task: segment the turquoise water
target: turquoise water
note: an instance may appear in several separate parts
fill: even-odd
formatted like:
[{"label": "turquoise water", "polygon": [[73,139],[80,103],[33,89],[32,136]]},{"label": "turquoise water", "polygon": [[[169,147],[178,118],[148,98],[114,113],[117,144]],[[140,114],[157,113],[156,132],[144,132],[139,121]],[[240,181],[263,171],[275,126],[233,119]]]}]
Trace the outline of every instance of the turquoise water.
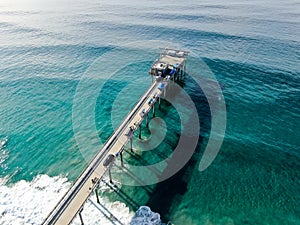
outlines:
[{"label": "turquoise water", "polygon": [[[32,1],[0,2],[0,209],[0,224],[39,224],[63,193],[82,171],[99,147],[88,131],[82,134],[87,139],[86,148],[90,150],[83,155],[75,140],[72,115],[73,103],[79,82],[95,60],[116,48],[127,51],[126,44],[138,41],[147,43],[151,40],[167,41],[197,54],[189,63],[188,68],[198,67],[197,60],[205,62],[216,77],[222,89],[227,108],[227,127],[224,142],[216,159],[207,170],[199,173],[198,166],[210,134],[210,113],[207,101],[203,93],[192,78],[192,73],[187,77],[183,86],[195,103],[198,111],[201,127],[198,146],[191,160],[176,176],[157,185],[142,187],[120,186],[125,199],[111,192],[103,184],[101,197],[108,207],[116,208],[116,212],[128,216],[123,220],[128,222],[140,205],[149,205],[152,211],[159,213],[163,221],[177,224],[300,224],[300,190],[300,154],[299,150],[300,116],[300,47],[299,1],[236,1],[229,3],[222,1],[191,1],[187,2],[173,1],[90,1]],[[144,62],[132,63],[109,79],[98,96],[93,96],[94,86],[86,89],[86,95],[96,99],[95,126],[99,136],[103,140],[109,137],[115,125],[119,123],[151,82],[147,72],[161,46],[153,46],[154,52],[148,55]],[[162,108],[156,115],[166,119],[168,130],[165,140],[155,150],[155,154],[138,152],[137,156],[143,155],[146,162],[125,156],[128,163],[152,163],[171,153],[177,143],[180,130],[178,114],[170,104],[163,102]],[[121,96],[125,103],[112,123],[111,112],[115,101],[122,89],[130,85],[135,86],[132,95],[125,94]],[[88,206],[87,215],[95,215],[95,210]],[[87,126],[90,120],[82,120],[82,127]],[[205,76],[206,71],[196,70],[201,75]],[[143,136],[148,136],[149,132],[143,130]],[[40,202],[41,197],[46,200],[44,204]],[[105,220],[97,223],[110,223]]]}]

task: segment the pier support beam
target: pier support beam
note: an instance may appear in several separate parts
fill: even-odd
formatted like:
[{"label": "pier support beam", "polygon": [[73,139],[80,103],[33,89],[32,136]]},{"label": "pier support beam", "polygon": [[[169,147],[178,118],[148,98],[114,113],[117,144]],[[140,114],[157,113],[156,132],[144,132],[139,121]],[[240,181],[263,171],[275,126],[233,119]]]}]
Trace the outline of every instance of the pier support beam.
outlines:
[{"label": "pier support beam", "polygon": [[79,216],[81,223],[81,225],[84,225],[83,219],[81,214],[82,210],[79,212]]},{"label": "pier support beam", "polygon": [[109,180],[111,181],[108,181],[112,184],[113,184],[111,172],[111,167],[109,167],[108,171],[109,175]]},{"label": "pier support beam", "polygon": [[152,107],[153,109],[153,119],[155,116],[155,105],[154,103]]},{"label": "pier support beam", "polygon": [[98,193],[98,191],[96,187],[95,191],[97,203],[100,204]]}]

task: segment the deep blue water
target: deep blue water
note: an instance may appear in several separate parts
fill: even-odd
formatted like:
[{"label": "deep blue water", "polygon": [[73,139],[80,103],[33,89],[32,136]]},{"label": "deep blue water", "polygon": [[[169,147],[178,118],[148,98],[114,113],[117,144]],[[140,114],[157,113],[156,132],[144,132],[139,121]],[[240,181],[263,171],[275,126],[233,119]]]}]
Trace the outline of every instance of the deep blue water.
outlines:
[{"label": "deep blue water", "polygon": [[[300,224],[299,198],[300,174],[300,136],[300,3],[296,1],[220,1],[118,1],[18,1],[12,2],[4,0],[0,5],[0,169],[1,186],[0,224],[39,224],[59,198],[54,196],[50,205],[39,206],[35,197],[37,188],[32,188],[41,175],[49,176],[45,181],[53,193],[67,188],[61,179],[67,178],[70,183],[80,174],[99,147],[88,131],[82,134],[88,141],[84,144],[89,151],[84,154],[76,142],[73,127],[73,105],[78,86],[95,61],[115,49],[130,52],[133,42],[146,43],[138,50],[146,56],[143,62],[132,62],[108,80],[98,96],[93,95],[96,87],[92,83],[85,93],[88,99],[95,99],[95,126],[100,138],[105,140],[151,83],[147,73],[161,46],[151,46],[152,40],[164,41],[194,53],[187,66],[190,73],[183,86],[194,102],[198,111],[201,128],[197,149],[187,166],[171,179],[151,187],[153,191],[151,195],[141,187],[122,186],[122,191],[139,205],[149,205],[153,211],[160,213],[164,222],[171,221],[175,224]],[[203,70],[199,62],[205,63],[216,78],[222,89],[227,109],[227,128],[222,148],[212,165],[205,171],[199,173],[198,166],[210,134],[211,116],[205,95],[193,79],[193,72],[205,77],[208,72]],[[157,115],[167,120],[168,132],[166,138],[155,150],[158,154],[143,153],[147,163],[159,160],[158,156],[170,154],[177,142],[180,128],[176,111],[170,104],[164,102],[162,110]],[[118,97],[127,104],[120,105],[115,120],[111,122],[111,112]],[[105,190],[102,196],[108,202],[123,201],[120,197]],[[12,199],[15,192],[25,199],[20,206]],[[134,85],[133,93],[120,94],[125,87]],[[80,121],[82,128],[88,126],[90,119]],[[137,209],[125,201],[132,213]],[[153,52],[145,55],[149,45]],[[91,79],[97,79],[97,70]],[[56,180],[50,180],[56,176],[61,176]],[[39,192],[44,197],[48,193]],[[127,159],[132,164],[135,160]]]}]

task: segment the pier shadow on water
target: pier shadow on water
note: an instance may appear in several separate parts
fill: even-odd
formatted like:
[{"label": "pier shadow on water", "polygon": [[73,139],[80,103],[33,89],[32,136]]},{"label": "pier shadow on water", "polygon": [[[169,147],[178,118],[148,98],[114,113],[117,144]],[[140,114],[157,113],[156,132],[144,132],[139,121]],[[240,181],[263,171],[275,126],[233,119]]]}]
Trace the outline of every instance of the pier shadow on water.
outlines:
[{"label": "pier shadow on water", "polygon": [[[199,87],[194,87],[197,84],[193,81],[189,79],[189,86],[192,85],[193,87],[188,87],[189,90],[193,90],[189,95],[195,104],[198,114],[199,118],[200,126],[201,127],[197,146],[193,155],[182,169],[181,169],[174,175],[168,179],[161,182],[156,185],[150,185],[154,189],[148,195],[148,199],[144,204],[150,207],[152,211],[157,212],[161,215],[162,221],[166,222],[170,220],[172,205],[180,201],[182,197],[187,190],[187,186],[191,177],[191,172],[197,165],[199,158],[201,146],[204,140],[204,137],[209,135],[211,123],[211,116],[209,106],[206,98],[204,94]],[[166,120],[169,118],[164,118],[166,115],[171,105],[168,101],[162,101],[162,109],[157,114],[162,113],[161,117]],[[169,163],[163,173],[168,173],[174,166],[171,159]],[[185,152],[179,151],[174,153],[174,157],[179,158],[184,156]],[[176,142],[174,145],[174,140],[165,140],[163,141],[170,142],[169,145],[174,150],[176,146]],[[141,160],[141,164],[143,163],[147,164],[144,157],[136,156],[134,160]],[[189,144],[193,137],[187,136],[183,138],[187,141],[185,144]],[[177,141],[179,140],[180,134],[176,132]],[[185,86],[184,81],[179,85]]]},{"label": "pier shadow on water", "polygon": [[[172,210],[172,206],[181,201],[181,199],[186,192],[192,175],[191,171],[197,166],[202,147],[205,137],[209,136],[211,124],[211,115],[209,106],[206,98],[197,83],[187,76],[188,81],[186,84],[183,80],[179,85],[183,87],[191,98],[195,105],[198,114],[200,126],[201,127],[196,148],[192,156],[188,161],[184,167],[168,179],[153,185],[143,185],[134,187],[124,185],[115,192],[114,196],[111,196],[112,200],[118,200],[123,201],[134,211],[136,211],[138,206],[145,205],[149,206],[153,212],[158,212],[161,216],[162,221],[166,222],[171,220]],[[175,126],[180,126],[180,118],[175,116],[174,115],[174,108],[170,102],[162,100],[160,110],[157,104],[155,114],[170,123],[176,123],[167,126],[172,134],[168,138],[168,134],[163,142],[166,143],[154,150],[141,152],[136,148],[132,154],[128,148],[125,152],[128,157],[125,157],[124,164],[132,164],[143,166],[151,164],[151,157],[157,158],[158,161],[165,159],[169,154],[169,150],[171,153],[176,147],[181,134]],[[167,173],[175,167],[170,159],[169,163],[162,174]],[[142,141],[146,139],[149,133],[145,127],[142,128]],[[174,154],[176,158],[185,157],[185,151],[176,151]],[[186,140],[186,146],[194,137],[185,136],[187,137],[182,138]],[[129,169],[128,171],[124,171],[129,178],[135,180],[136,178],[131,176]],[[118,170],[126,170],[126,167],[115,165]],[[170,116],[174,116],[173,117],[170,122]]]}]

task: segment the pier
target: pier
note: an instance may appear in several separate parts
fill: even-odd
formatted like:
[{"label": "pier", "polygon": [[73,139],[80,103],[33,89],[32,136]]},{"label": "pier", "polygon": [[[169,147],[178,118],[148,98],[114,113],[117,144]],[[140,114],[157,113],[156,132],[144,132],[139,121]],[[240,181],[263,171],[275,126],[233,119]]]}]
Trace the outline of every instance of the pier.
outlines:
[{"label": "pier", "polygon": [[155,104],[158,103],[160,105],[161,98],[167,93],[167,87],[177,80],[184,78],[186,67],[186,63],[188,52],[186,51],[165,48],[161,53],[159,59],[154,62],[149,72],[152,78],[152,84],[121,123],[120,125],[105,143],[94,158],[86,168],[79,176],[71,187],[43,222],[43,225],[63,225],[70,224],[78,213],[82,224],[84,224],[84,219],[81,215],[84,203],[88,200],[89,196],[95,191],[98,205],[100,204],[97,189],[102,178],[107,171],[108,173],[111,184],[113,181],[110,169],[117,157],[120,157],[121,162],[123,165],[123,153],[128,141],[130,144],[130,150],[133,152],[132,140],[137,130],[138,132],[138,137],[141,138],[141,125],[144,119],[146,119],[146,126],[148,126],[149,118],[149,113],[155,118]]}]

